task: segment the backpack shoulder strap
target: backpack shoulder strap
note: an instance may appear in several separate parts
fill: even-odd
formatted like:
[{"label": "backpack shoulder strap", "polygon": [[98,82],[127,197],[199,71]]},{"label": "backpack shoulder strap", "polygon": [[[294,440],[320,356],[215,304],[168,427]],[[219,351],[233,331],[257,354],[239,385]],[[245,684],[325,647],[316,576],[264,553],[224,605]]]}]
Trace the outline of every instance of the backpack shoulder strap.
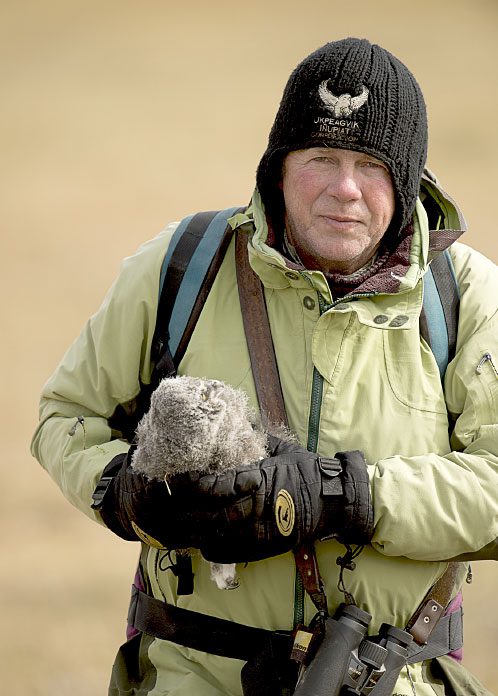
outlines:
[{"label": "backpack shoulder strap", "polygon": [[201,212],[183,219],[174,234],[164,259],[161,271],[156,326],[152,344],[152,357],[155,364],[154,371],[154,378],[157,385],[162,377],[174,374],[184,354],[199,315],[224,256],[232,235],[232,230],[227,223],[228,219],[243,208],[234,207],[219,211]]},{"label": "backpack shoulder strap", "polygon": [[150,384],[140,383],[140,391],[131,403],[118,405],[115,411],[108,420],[110,427],[132,443],[137,425],[149,407],[151,396],[163,377],[174,375],[180,362],[232,236],[232,228],[227,224],[228,218],[245,208],[230,208],[222,211],[202,212],[183,219],[175,231],[162,264],[157,315],[151,351],[153,366]]},{"label": "backpack shoulder strap", "polygon": [[433,352],[440,371],[441,379],[443,379],[448,364],[455,355],[459,312],[459,291],[451,257],[447,249],[432,260],[424,279],[423,317],[421,321],[421,333],[429,344]]}]

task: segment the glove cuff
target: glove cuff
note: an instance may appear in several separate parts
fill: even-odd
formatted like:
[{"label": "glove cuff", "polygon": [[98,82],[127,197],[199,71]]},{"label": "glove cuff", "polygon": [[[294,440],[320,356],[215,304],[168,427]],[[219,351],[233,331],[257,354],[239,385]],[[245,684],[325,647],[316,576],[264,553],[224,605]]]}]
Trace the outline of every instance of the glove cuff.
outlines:
[{"label": "glove cuff", "polygon": [[373,535],[374,529],[374,521],[373,508],[370,490],[370,484],[366,461],[362,452],[358,451],[336,452],[336,457],[342,465],[342,472],[341,476],[343,488],[343,511],[341,528],[338,535],[341,541],[361,545],[369,543]]},{"label": "glove cuff", "polygon": [[126,457],[126,453],[122,453],[114,457],[105,467],[94,491],[92,495],[92,503],[91,508],[100,512],[103,507],[105,498],[112,483],[121,468]]},{"label": "glove cuff", "polygon": [[373,533],[373,514],[368,473],[365,459],[360,451],[338,452],[333,460],[319,457],[318,461],[322,482],[322,510],[319,524],[318,539],[336,538],[347,543],[363,545],[371,540]]},{"label": "glove cuff", "polygon": [[318,465],[321,477],[321,493],[322,507],[317,536],[322,540],[329,538],[337,537],[338,528],[342,524],[344,505],[344,491],[342,477],[342,473],[343,469],[341,461],[337,458],[330,458],[318,457]]},{"label": "glove cuff", "polygon": [[103,471],[99,481],[92,496],[93,502],[91,507],[99,513],[105,525],[118,536],[126,540],[133,541],[137,541],[138,537],[129,523],[127,518],[120,514],[121,508],[119,504],[119,496],[116,490],[116,486],[118,474],[123,468],[128,466],[128,452],[117,455],[107,464]]}]

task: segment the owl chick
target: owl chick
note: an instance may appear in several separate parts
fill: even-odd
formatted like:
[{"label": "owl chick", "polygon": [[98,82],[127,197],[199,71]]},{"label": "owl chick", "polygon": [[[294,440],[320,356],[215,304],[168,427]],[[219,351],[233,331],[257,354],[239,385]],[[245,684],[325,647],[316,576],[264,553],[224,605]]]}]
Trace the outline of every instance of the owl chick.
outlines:
[{"label": "owl chick", "polygon": [[[194,472],[214,474],[246,464],[250,464],[267,456],[267,436],[258,425],[255,412],[250,407],[245,393],[220,381],[185,376],[163,379],[152,396],[149,410],[138,424],[136,434],[137,446],[132,458],[132,467],[150,479],[167,481],[176,474]],[[220,589],[232,589],[237,587],[235,564],[225,564],[211,563],[211,576]]]}]

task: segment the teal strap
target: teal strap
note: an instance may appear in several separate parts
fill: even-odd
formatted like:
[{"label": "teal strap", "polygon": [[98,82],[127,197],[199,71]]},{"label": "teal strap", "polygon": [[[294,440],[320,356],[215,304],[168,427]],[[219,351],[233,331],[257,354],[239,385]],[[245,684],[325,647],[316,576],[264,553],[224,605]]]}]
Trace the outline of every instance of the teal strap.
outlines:
[{"label": "teal strap", "polygon": [[448,335],[444,312],[439,293],[434,278],[431,267],[424,276],[424,289],[423,306],[428,326],[431,348],[437,362],[441,377],[443,379],[449,358],[448,341]]},{"label": "teal strap", "polygon": [[[171,354],[175,354],[210,264],[219,246],[227,225],[227,220],[241,208],[234,207],[220,211],[209,224],[190,261],[184,275],[176,296],[171,316],[169,327],[170,338],[169,343]],[[160,283],[160,293],[172,253],[192,217],[192,215],[182,220],[174,234],[163,264]]]}]

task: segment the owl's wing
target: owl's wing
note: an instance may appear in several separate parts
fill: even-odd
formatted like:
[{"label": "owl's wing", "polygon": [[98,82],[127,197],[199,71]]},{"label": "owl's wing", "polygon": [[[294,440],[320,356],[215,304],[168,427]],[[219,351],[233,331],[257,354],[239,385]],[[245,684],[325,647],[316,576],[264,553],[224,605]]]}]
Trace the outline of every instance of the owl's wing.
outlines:
[{"label": "owl's wing", "polygon": [[328,90],[327,85],[327,80],[323,80],[320,84],[318,90],[321,98],[325,105],[329,106],[330,108],[334,108],[338,102],[338,98],[333,93]]},{"label": "owl's wing", "polygon": [[351,98],[351,106],[353,110],[358,110],[366,101],[368,97],[369,91],[365,86],[362,86],[362,90],[361,94],[355,97]]}]

